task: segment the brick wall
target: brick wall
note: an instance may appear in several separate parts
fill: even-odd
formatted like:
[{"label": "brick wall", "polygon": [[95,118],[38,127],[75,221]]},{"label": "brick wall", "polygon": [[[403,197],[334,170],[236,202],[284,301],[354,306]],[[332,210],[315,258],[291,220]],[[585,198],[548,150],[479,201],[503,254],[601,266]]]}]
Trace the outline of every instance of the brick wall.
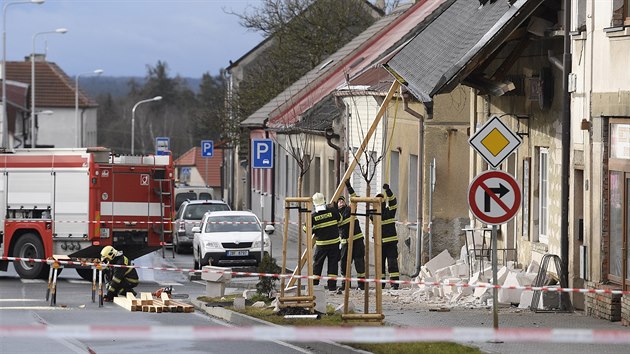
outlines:
[{"label": "brick wall", "polygon": [[630,295],[624,295],[623,297],[622,295],[621,306],[621,320],[623,325],[626,326],[630,326]]},{"label": "brick wall", "polygon": [[[589,316],[608,320],[612,322],[621,320],[622,316],[621,295],[617,294],[603,294],[587,293],[585,302],[586,312]],[[586,285],[590,289],[613,289],[608,286],[590,282]]]}]

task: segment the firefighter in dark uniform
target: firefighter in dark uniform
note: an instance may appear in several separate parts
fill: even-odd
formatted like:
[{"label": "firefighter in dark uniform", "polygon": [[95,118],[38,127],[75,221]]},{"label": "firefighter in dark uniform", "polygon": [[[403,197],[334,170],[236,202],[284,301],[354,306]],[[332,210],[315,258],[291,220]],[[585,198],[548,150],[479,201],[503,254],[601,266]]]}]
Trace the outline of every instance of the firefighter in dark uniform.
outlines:
[{"label": "firefighter in dark uniform", "polygon": [[[382,203],[381,226],[382,250],[382,277],[385,279],[386,264],[390,280],[399,280],[400,274],[398,264],[398,240],[395,222],[395,216],[397,208],[397,200],[390,188],[388,184],[384,184],[383,189],[386,195],[386,200]],[[391,288],[395,290],[399,289],[399,284],[391,284]],[[383,197],[383,194],[377,194],[377,197]]]},{"label": "firefighter in dark uniform", "polygon": [[[348,240],[351,239],[353,243],[352,250],[352,260],[354,263],[358,278],[365,279],[365,251],[364,236],[362,232],[358,218],[351,215],[351,209],[347,204],[344,197],[342,195],[337,202],[338,208],[342,218],[340,225],[341,251],[341,275],[345,277],[348,252]],[[356,197],[356,194],[348,179],[345,182],[350,197]],[[350,222],[354,222],[353,238],[349,238],[350,226]],[[359,281],[358,288],[363,290],[366,283]],[[341,285],[341,290],[345,290],[345,280]]]},{"label": "firefighter in dark uniform", "polygon": [[[316,246],[314,256],[313,275],[321,276],[324,261],[327,259],[328,269],[327,276],[332,277],[338,276],[339,251],[339,224],[341,221],[341,217],[335,205],[327,206],[323,194],[319,193],[315,193],[312,198],[315,210],[312,215],[312,231],[315,236]],[[337,287],[337,280],[328,280],[328,291],[336,291]],[[315,279],[313,284],[318,285],[320,280]]]},{"label": "firefighter in dark uniform", "polygon": [[[109,267],[108,270],[112,276],[107,287],[107,293],[104,300],[107,301],[112,301],[114,297],[119,295],[124,296],[129,292],[136,294],[133,288],[137,286],[139,282],[137,272],[135,268],[115,267]],[[111,246],[105,246],[101,252],[101,261],[106,264],[113,265],[128,266],[131,264],[128,258],[124,256],[122,251],[118,251]]]}]

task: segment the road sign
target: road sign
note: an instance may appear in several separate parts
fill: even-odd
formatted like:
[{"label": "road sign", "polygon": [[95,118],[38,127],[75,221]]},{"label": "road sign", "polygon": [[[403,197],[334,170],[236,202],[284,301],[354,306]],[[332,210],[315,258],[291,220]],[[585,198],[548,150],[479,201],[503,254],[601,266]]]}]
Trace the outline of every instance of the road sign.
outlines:
[{"label": "road sign", "polygon": [[503,160],[509,156],[522,142],[521,138],[507,127],[498,117],[494,116],[469,139],[469,144],[493,167],[499,166]]},{"label": "road sign", "polygon": [[170,153],[170,139],[167,137],[156,137],[156,155],[169,155]]},{"label": "road sign", "polygon": [[252,168],[259,168],[268,169],[273,167],[273,143],[272,139],[252,139]]},{"label": "road sign", "polygon": [[477,176],[472,182],[469,187],[468,194],[468,201],[471,212],[482,222],[491,225],[497,225],[505,223],[514,217],[518,210],[521,204],[521,192],[519,184],[511,175],[505,172],[492,170],[484,172]]},{"label": "road sign", "polygon": [[214,144],[212,140],[202,140],[201,143],[201,156],[210,158],[213,157],[214,153]]}]

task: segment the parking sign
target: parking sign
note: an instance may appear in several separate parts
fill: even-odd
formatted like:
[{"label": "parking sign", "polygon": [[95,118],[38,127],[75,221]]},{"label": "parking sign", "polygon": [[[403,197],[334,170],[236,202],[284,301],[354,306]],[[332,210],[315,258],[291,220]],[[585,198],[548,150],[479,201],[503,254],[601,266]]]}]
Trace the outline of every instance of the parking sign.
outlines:
[{"label": "parking sign", "polygon": [[210,158],[213,157],[214,153],[214,144],[212,140],[202,140],[201,143],[201,153],[202,157],[206,157]]},{"label": "parking sign", "polygon": [[252,139],[252,168],[259,168],[268,169],[273,168],[273,143],[272,139]]},{"label": "parking sign", "polygon": [[156,137],[156,155],[169,155],[170,151],[170,139],[167,137]]}]

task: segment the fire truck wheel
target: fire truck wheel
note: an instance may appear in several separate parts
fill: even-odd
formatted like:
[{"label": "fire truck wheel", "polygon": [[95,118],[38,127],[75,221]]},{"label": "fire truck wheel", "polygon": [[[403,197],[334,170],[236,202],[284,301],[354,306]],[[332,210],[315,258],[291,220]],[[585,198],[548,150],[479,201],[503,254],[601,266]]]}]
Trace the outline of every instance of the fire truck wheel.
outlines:
[{"label": "fire truck wheel", "polygon": [[86,269],[76,268],[76,271],[79,276],[83,279],[88,281],[92,281],[93,275],[93,270],[91,269]]},{"label": "fire truck wheel", "polygon": [[[27,233],[19,237],[14,248],[14,256],[21,258],[46,259],[43,244],[39,237],[31,233]],[[18,261],[13,263],[16,271],[20,276],[21,278],[28,279],[44,278],[47,277],[49,266],[44,263],[36,262]]]}]

